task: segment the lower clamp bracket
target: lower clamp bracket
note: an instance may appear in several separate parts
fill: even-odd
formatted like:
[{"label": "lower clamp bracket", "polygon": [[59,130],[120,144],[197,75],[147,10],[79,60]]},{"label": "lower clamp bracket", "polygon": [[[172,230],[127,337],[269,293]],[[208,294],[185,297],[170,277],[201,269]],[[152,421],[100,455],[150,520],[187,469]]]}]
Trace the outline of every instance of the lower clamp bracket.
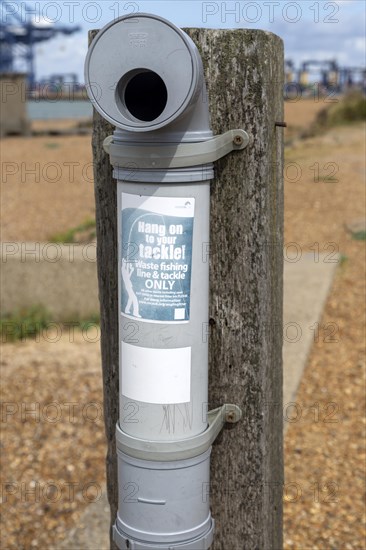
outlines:
[{"label": "lower clamp bracket", "polygon": [[116,432],[117,448],[128,455],[133,457],[147,460],[162,461],[170,461],[191,458],[200,455],[210,448],[226,422],[229,423],[236,423],[241,419],[242,413],[241,409],[237,405],[231,404],[225,404],[220,407],[208,412],[208,426],[205,431],[192,437],[180,440],[170,441],[152,441],[136,438],[122,431],[118,423],[116,427]]}]

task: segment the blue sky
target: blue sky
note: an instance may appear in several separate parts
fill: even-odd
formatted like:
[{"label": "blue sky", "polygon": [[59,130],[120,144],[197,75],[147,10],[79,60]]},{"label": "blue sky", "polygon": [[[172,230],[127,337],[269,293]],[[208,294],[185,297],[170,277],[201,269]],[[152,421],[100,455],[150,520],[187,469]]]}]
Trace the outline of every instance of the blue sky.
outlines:
[{"label": "blue sky", "polygon": [[[81,25],[81,31],[71,36],[59,36],[36,47],[36,67],[37,79],[57,73],[75,72],[83,82],[83,68],[87,47],[87,30],[94,28],[100,28],[116,17],[138,11],[159,14],[180,26],[220,28],[257,28],[271,31],[282,37],[285,44],[286,58],[291,58],[298,64],[305,59],[337,59],[342,66],[363,66],[365,62],[365,4],[363,0],[300,0],[296,1],[280,0],[235,1],[171,0],[120,1],[114,0],[91,1],[85,0],[68,0],[52,1],[26,1],[27,6],[34,8],[34,17],[37,23],[48,25]],[[23,1],[8,1],[8,9],[19,11]],[[2,19],[7,16],[2,12]]]}]

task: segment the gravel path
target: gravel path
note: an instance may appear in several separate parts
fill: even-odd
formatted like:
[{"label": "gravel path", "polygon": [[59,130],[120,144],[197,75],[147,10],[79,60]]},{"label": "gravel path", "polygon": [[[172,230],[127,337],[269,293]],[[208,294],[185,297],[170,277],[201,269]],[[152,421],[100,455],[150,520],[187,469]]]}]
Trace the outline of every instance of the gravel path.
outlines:
[{"label": "gravel path", "polygon": [[[365,242],[353,239],[345,226],[354,219],[365,218],[365,166],[362,154],[365,146],[364,126],[334,129],[324,137],[310,140],[287,153],[287,162],[297,162],[301,167],[303,176],[297,184],[286,183],[286,219],[285,242],[296,242],[305,250],[313,250],[315,262],[318,249],[329,252],[328,262],[332,260],[333,249],[341,254],[341,261],[319,327],[313,327],[314,345],[296,399],[296,403],[284,407],[284,419],[289,423],[285,441],[285,549],[308,550],[363,550],[365,546],[365,347]],[[329,163],[334,163],[339,171],[336,175],[338,182],[314,182],[314,173],[310,169],[315,162],[324,167]],[[329,165],[324,172],[330,172]]]},{"label": "gravel path", "polygon": [[66,231],[95,216],[92,157],[90,141],[90,136],[43,136],[28,138],[5,138],[1,143],[2,170],[1,189],[2,202],[0,207],[1,219],[1,241],[6,242],[22,241],[29,242],[40,242],[47,241],[57,233]]},{"label": "gravel path", "polygon": [[104,489],[105,477],[104,457],[105,450],[99,342],[92,342],[99,336],[95,331],[81,332],[69,328],[62,333],[49,331],[42,334],[38,342],[28,341],[21,343],[4,345],[1,350],[2,410],[2,436],[4,448],[2,454],[2,481],[3,527],[1,548],[5,550],[28,550],[32,548],[43,550],[55,548],[77,522],[85,506],[99,500]]}]

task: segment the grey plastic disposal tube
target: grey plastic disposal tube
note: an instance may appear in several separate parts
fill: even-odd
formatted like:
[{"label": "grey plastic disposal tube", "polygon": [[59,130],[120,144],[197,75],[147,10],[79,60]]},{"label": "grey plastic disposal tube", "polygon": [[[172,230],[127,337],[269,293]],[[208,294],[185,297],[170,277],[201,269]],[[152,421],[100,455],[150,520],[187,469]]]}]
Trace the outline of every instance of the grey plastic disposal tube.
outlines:
[{"label": "grey plastic disposal tube", "polygon": [[201,58],[195,46],[188,36],[169,22],[155,15],[137,14],[117,19],[101,30],[90,47],[86,62],[86,84],[95,108],[118,129],[105,145],[114,167],[118,199],[119,270],[120,416],[117,432],[119,508],[113,535],[119,548],[146,549],[179,549],[206,550],[212,542],[214,523],[210,515],[208,494],[210,445],[201,441],[207,431],[208,349],[206,334],[208,318],[208,301],[209,185],[214,173],[211,162],[196,163],[187,159],[187,152],[193,154],[212,138]]}]

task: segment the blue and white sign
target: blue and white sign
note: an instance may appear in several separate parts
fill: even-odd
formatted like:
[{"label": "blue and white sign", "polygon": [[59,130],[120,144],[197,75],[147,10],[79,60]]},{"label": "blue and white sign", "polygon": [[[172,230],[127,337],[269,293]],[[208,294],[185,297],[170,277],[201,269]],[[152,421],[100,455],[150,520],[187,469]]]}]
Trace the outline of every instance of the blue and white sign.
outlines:
[{"label": "blue and white sign", "polygon": [[170,197],[142,196],[122,193],[122,261],[121,266],[122,288],[122,313],[126,316],[144,321],[161,322],[188,322],[190,317],[190,297],[193,227],[195,199]]}]

